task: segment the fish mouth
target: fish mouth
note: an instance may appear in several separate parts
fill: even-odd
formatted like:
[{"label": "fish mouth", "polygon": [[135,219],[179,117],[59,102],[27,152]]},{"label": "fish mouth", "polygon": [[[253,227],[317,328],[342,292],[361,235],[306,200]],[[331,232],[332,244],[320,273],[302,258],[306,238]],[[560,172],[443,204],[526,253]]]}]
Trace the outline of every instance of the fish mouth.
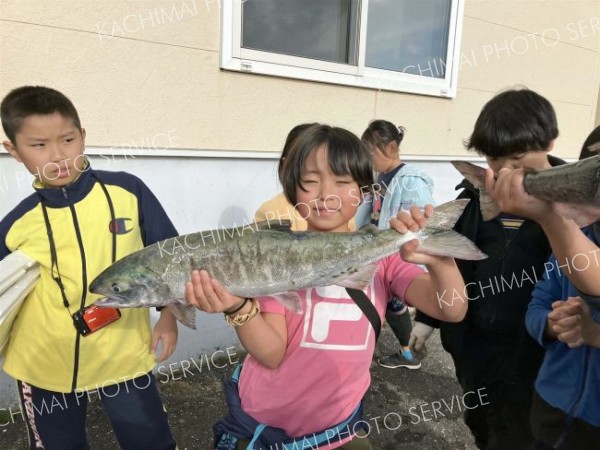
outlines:
[{"label": "fish mouth", "polygon": [[119,307],[121,308],[132,307],[132,305],[121,298],[117,297],[111,297],[104,297],[93,303],[96,305],[102,307]]}]

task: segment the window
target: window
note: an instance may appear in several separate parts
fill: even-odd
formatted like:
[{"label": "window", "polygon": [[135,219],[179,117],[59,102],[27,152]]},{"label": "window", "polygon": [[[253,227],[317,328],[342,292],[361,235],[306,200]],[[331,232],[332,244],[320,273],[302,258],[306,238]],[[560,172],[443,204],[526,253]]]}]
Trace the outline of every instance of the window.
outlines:
[{"label": "window", "polygon": [[460,36],[464,0],[223,0],[221,67],[228,70],[242,71],[394,91],[408,92],[447,97],[455,97],[459,59]]}]

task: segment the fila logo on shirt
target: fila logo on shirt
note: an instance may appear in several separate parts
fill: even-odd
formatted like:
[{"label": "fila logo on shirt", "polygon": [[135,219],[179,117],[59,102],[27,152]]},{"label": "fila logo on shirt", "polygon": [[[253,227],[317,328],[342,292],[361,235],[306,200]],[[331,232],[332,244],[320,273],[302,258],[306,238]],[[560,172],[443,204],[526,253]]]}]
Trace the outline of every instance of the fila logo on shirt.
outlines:
[{"label": "fila logo on shirt", "polygon": [[[308,290],[306,299],[307,311],[304,317],[304,330],[300,346],[306,348],[313,348],[327,350],[360,351],[367,349],[371,332],[372,327],[360,309],[348,295],[345,288],[337,286],[328,286]],[[372,281],[370,288],[367,292],[368,297],[374,290]],[[340,301],[327,301],[337,299]]]},{"label": "fila logo on shirt", "polygon": [[109,222],[109,231],[113,234],[125,234],[131,232],[133,229],[133,227],[129,227],[127,223],[133,220],[129,218],[116,218]]}]

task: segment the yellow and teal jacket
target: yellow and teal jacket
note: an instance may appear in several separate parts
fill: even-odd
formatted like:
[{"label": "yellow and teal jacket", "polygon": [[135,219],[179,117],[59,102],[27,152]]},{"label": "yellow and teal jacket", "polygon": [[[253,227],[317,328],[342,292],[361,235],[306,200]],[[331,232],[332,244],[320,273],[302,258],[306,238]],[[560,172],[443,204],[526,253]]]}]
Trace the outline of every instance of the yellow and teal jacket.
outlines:
[{"label": "yellow and teal jacket", "polygon": [[[88,292],[88,284],[112,263],[113,251],[117,260],[152,243],[177,235],[176,230],[159,202],[143,182],[134,176],[123,172],[94,171],[89,166],[74,183],[62,188],[44,188],[38,181],[34,182],[35,193],[24,200],[0,222],[0,260],[13,251],[20,250],[39,263],[41,274],[39,281],[24,303],[14,325],[3,368],[12,377],[43,389],[65,393],[77,390],[90,390],[132,379],[150,371],[155,365],[154,355],[149,353],[150,337],[149,309],[121,309],[122,318],[86,337],[80,336],[73,325],[72,314],[82,307],[93,304],[100,296]],[[50,232],[56,249],[56,269],[52,270]],[[53,276],[61,278],[68,306],[64,303],[59,286]],[[44,208],[49,222],[44,219]]]}]

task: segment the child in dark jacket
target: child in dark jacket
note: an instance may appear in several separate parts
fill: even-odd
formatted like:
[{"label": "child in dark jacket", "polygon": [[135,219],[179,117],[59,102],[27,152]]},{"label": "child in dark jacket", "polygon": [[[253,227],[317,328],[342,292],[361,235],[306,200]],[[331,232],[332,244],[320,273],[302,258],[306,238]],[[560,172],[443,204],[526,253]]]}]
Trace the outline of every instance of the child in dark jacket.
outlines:
[{"label": "child in dark jacket", "polygon": [[[600,288],[597,281],[600,276],[600,266],[597,256],[600,239],[600,211],[589,212],[596,215],[596,222],[582,230],[573,221],[561,216],[550,203],[531,197],[524,192],[522,185],[523,171],[508,171],[502,170],[496,183],[489,173],[486,187],[503,210],[528,216],[539,222],[549,239],[555,254],[546,264],[545,279],[536,285],[526,316],[527,331],[547,350],[535,384],[535,392],[531,414],[532,431],[536,441],[534,450],[564,449],[569,450],[586,450],[596,449],[600,440],[600,342]],[[600,138],[596,128],[584,143],[581,158],[588,157],[584,152]]]},{"label": "child in dark jacket", "polygon": [[[536,281],[542,278],[545,263],[550,253],[550,246],[541,228],[536,222],[504,213],[491,221],[484,221],[481,214],[478,189],[465,179],[457,188],[464,188],[459,197],[472,199],[454,228],[474,241],[490,257],[482,261],[457,261],[467,289],[467,294],[470,301],[466,319],[459,324],[439,323],[418,311],[411,341],[413,347],[418,353],[435,326],[439,327],[443,346],[451,355],[454,361],[458,380],[465,392],[484,389],[487,404],[465,412],[465,420],[472,432],[479,447],[485,449],[529,449],[533,441],[529,420],[534,381],[543,357],[543,349],[528,335],[524,321],[526,310]],[[505,167],[524,167],[542,169],[564,163],[560,160],[549,155],[558,132],[555,112],[547,100],[533,91],[525,89],[504,91],[493,98],[483,107],[466,147],[485,156],[489,166],[496,173]],[[440,296],[440,302],[452,303],[453,293],[447,292]]]}]

